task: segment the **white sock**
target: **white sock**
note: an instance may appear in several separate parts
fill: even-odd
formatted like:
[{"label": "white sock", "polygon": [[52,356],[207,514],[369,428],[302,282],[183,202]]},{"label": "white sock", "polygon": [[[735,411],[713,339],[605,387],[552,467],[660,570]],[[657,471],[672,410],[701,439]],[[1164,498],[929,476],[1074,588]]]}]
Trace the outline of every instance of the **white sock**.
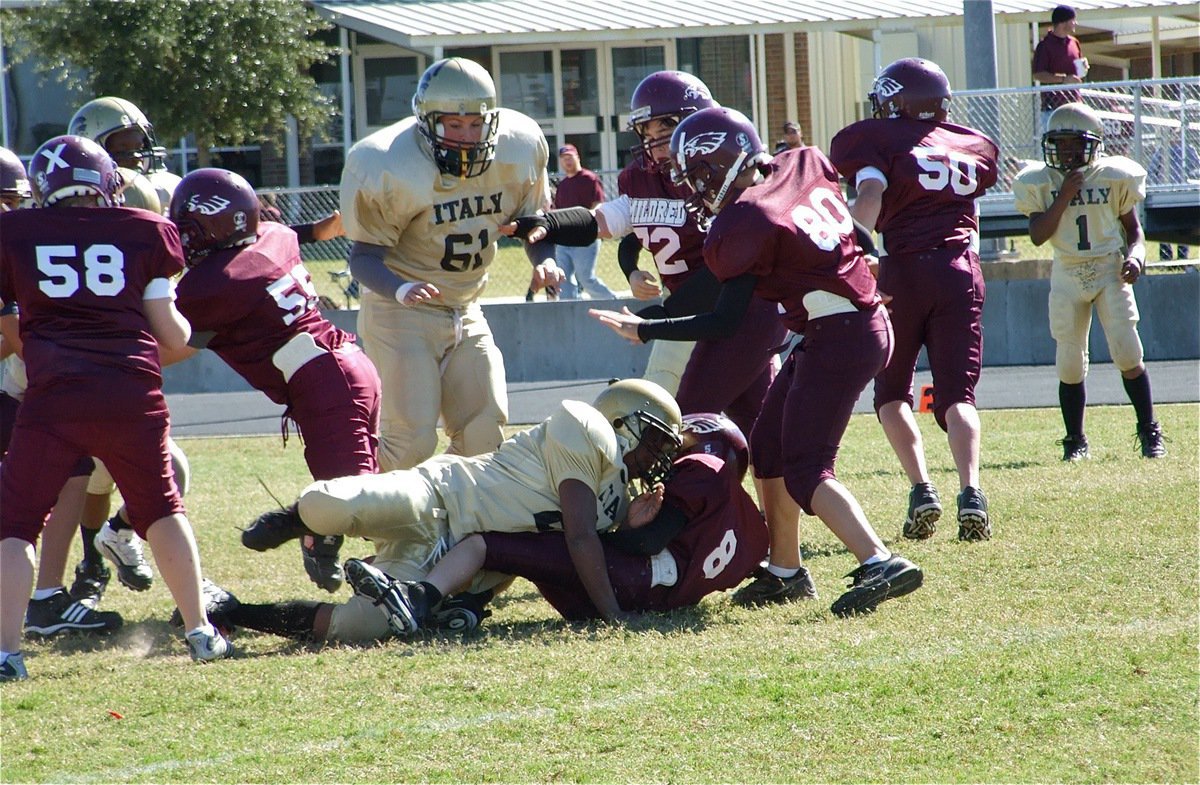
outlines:
[{"label": "white sock", "polygon": [[63,589],[64,589],[63,585],[58,587],[43,589],[36,589],[33,593],[31,599],[39,601],[47,599]]},{"label": "white sock", "polygon": [[190,636],[198,632],[202,632],[207,637],[211,637],[215,635],[216,631],[212,624],[206,622],[205,624],[187,632],[187,636]]},{"label": "white sock", "polygon": [[883,562],[891,558],[890,551],[884,555],[877,554],[867,559],[862,565],[865,566]]},{"label": "white sock", "polygon": [[771,574],[783,579],[787,579],[793,577],[799,572],[799,568],[783,568],[769,563],[766,570]]},{"label": "white sock", "polygon": [[0,662],[7,661],[8,658],[14,656],[19,656],[22,652],[14,652],[0,651]]}]

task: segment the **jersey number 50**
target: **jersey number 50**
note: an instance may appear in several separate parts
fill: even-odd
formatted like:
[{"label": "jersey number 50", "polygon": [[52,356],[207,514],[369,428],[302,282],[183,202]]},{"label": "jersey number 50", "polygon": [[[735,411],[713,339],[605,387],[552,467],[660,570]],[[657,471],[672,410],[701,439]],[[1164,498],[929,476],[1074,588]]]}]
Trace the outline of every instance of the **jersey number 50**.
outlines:
[{"label": "jersey number 50", "polygon": [[925,172],[917,176],[919,184],[925,189],[931,191],[941,191],[949,186],[954,193],[961,196],[966,196],[974,193],[977,187],[977,163],[972,157],[955,151],[947,151],[934,147],[916,147],[913,151],[916,162]]}]

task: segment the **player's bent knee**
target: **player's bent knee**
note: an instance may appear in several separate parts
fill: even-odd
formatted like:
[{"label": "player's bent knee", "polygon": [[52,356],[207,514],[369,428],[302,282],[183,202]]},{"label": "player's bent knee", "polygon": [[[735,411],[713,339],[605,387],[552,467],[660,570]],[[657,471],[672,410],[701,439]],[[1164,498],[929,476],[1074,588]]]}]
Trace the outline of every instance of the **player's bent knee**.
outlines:
[{"label": "player's bent knee", "polygon": [[456,442],[454,451],[458,454],[469,456],[481,454],[494,451],[504,439],[503,428],[507,418],[498,410],[476,418],[466,424],[460,433],[452,441]]},{"label": "player's bent knee", "polygon": [[437,447],[437,429],[419,432],[411,432],[400,435],[394,434],[389,435],[381,434],[378,449],[378,460],[380,472],[386,472],[412,468],[435,454]]},{"label": "player's bent knee", "polygon": [[115,492],[116,487],[112,477],[103,463],[98,459],[93,458],[94,464],[94,468],[89,480],[87,488],[87,493],[91,495],[100,496],[108,496]]},{"label": "player's bent knee", "polygon": [[789,493],[805,513],[809,515],[815,515],[812,506],[813,496],[818,486],[829,476],[822,471],[807,471],[800,473],[789,472],[785,476],[785,485]]},{"label": "player's bent knee", "polygon": [[1066,384],[1079,384],[1086,378],[1088,367],[1088,355],[1083,345],[1064,343],[1060,342],[1056,348],[1056,367],[1060,381]]},{"label": "player's bent knee", "polygon": [[317,534],[326,535],[344,534],[349,530],[354,514],[353,496],[345,486],[345,482],[354,478],[339,478],[334,480],[322,480],[313,483],[303,490],[298,499],[297,507],[300,517],[306,527]]},{"label": "player's bent knee", "polygon": [[1109,349],[1115,366],[1123,373],[1133,370],[1142,365],[1144,358],[1144,352],[1142,344],[1136,330],[1131,329],[1113,337],[1110,341]]}]

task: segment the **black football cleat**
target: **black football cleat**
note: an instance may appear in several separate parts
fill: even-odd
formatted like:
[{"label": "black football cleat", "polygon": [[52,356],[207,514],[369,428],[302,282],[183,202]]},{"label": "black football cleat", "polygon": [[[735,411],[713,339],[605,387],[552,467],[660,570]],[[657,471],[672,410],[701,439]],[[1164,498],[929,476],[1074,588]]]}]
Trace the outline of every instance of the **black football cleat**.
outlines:
[{"label": "black football cleat", "polygon": [[1136,436],[1143,457],[1153,459],[1164,457],[1167,452],[1164,443],[1166,439],[1160,425],[1157,421],[1152,421],[1146,424],[1138,426]]},{"label": "black football cleat", "polygon": [[124,621],[118,613],[109,611],[98,611],[79,601],[73,600],[65,589],[60,589],[51,596],[42,600],[30,600],[24,622],[24,630],[26,634],[44,637],[51,637],[63,632],[110,633],[120,628]]},{"label": "black football cleat", "polygon": [[992,531],[988,511],[988,502],[982,490],[968,485],[959,495],[957,499],[958,512],[957,517],[959,526],[958,537],[959,541],[982,541],[991,539]]},{"label": "black football cleat", "polygon": [[298,513],[297,505],[293,504],[285,508],[270,511],[261,515],[247,528],[242,531],[242,544],[246,547],[260,552],[277,548],[289,541],[311,533],[304,525]]},{"label": "black football cleat", "polygon": [[915,483],[910,492],[908,510],[902,533],[906,539],[922,540],[932,537],[936,530],[936,524],[940,518],[943,510],[938,493],[931,483]]},{"label": "black football cleat", "polygon": [[1076,436],[1068,435],[1058,442],[1063,448],[1064,453],[1062,460],[1065,462],[1077,462],[1090,458],[1088,442],[1085,436],[1081,434]]},{"label": "black football cleat", "polygon": [[338,559],[340,549],[344,541],[344,537],[339,535],[323,536],[306,534],[301,539],[301,546],[303,562],[306,572],[314,584],[328,592],[333,593],[339,590],[344,582],[343,568]]},{"label": "black football cleat", "polygon": [[478,628],[483,620],[491,616],[491,612],[486,606],[492,597],[492,592],[475,593],[464,592],[444,599],[430,612],[428,627],[435,629],[458,633],[468,633]]},{"label": "black football cleat", "polygon": [[846,576],[852,579],[849,589],[832,604],[831,611],[836,615],[842,617],[871,613],[884,601],[908,594],[920,587],[923,582],[923,573],[915,564],[899,556],[894,555],[885,561],[861,565]]},{"label": "black football cleat", "polygon": [[771,604],[781,604],[799,600],[817,599],[818,595],[813,579],[806,567],[801,566],[796,574],[788,578],[782,578],[771,573],[764,567],[760,567],[754,574],[754,580],[734,593],[731,602],[746,607],[756,607]]}]

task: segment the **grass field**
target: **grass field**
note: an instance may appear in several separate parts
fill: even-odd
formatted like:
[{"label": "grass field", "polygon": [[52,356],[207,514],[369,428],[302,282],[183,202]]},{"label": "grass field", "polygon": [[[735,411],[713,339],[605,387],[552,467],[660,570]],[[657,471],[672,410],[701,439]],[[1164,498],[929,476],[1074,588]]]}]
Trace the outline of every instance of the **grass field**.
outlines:
[{"label": "grass field", "polygon": [[[139,596],[112,584],[103,606],[124,613],[127,627],[109,639],[67,638],[26,645],[31,681],[0,686],[3,782],[842,782],[1195,782],[1200,781],[1198,635],[1198,405],[1160,406],[1170,455],[1153,463],[1137,457],[1129,407],[1089,407],[1093,460],[1074,466],[1059,462],[1060,415],[1052,410],[984,411],[984,476],[997,532],[992,543],[960,545],[945,522],[932,540],[916,544],[898,540],[908,488],[873,417],[853,418],[838,469],[886,540],[926,569],[926,587],[868,617],[839,621],[827,611],[854,561],[815,519],[804,520],[802,541],[822,598],[817,602],[750,611],[733,606],[725,595],[707,598],[696,610],[647,617],[633,628],[565,624],[523,581],[498,600],[493,618],[467,640],[440,636],[368,646],[308,646],[246,632],[236,635],[237,658],[200,667],[164,622],[173,606],[161,581]],[[249,602],[319,595],[304,577],[295,547],[259,555],[240,547],[237,528],[273,505],[256,476],[286,500],[306,483],[299,444],[271,438],[181,440],[194,469],[188,505],[208,574]],[[936,481],[949,499],[954,481],[944,441],[930,417],[920,417]],[[366,554],[368,543],[347,543],[346,555]]]}]

